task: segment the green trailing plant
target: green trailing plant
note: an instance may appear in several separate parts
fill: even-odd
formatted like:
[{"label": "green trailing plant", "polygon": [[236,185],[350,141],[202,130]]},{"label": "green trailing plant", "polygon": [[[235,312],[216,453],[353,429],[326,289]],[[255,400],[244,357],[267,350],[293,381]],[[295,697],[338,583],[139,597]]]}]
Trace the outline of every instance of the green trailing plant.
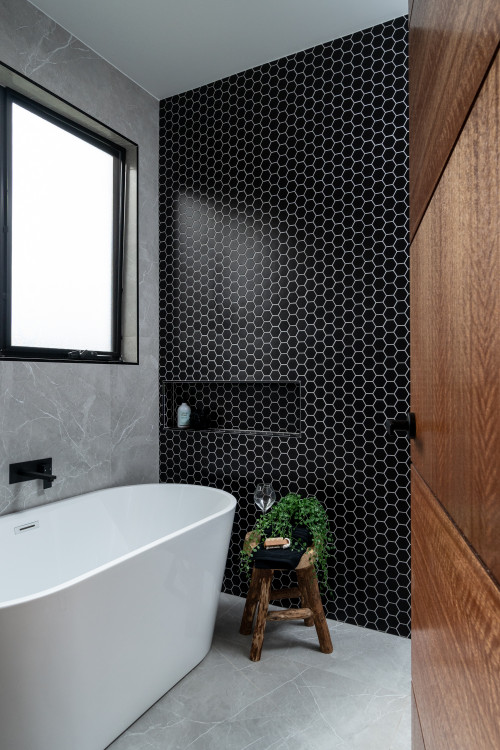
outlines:
[{"label": "green trailing plant", "polygon": [[266,513],[259,518],[240,554],[241,571],[249,577],[252,569],[252,557],[255,550],[262,548],[266,538],[275,537],[283,537],[291,539],[293,549],[306,551],[306,543],[296,538],[292,539],[292,532],[295,527],[306,527],[310,532],[313,538],[315,554],[311,561],[314,565],[321,588],[325,591],[329,591],[328,580],[328,559],[335,549],[326,510],[316,497],[310,497],[302,498],[299,494],[289,493],[283,497]]}]

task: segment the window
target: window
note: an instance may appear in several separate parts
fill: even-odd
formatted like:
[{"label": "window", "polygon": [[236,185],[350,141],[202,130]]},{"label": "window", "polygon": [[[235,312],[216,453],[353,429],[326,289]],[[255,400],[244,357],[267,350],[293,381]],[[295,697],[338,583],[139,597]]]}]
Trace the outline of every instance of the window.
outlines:
[{"label": "window", "polygon": [[[134,268],[130,258],[124,267],[124,247],[130,239],[131,222],[126,216],[126,187],[131,188],[126,148],[67,116],[69,105],[62,107],[65,115],[8,88],[0,88],[0,130],[1,204],[3,232],[1,252],[1,293],[0,357],[13,359],[123,361],[123,304],[124,268]],[[129,288],[129,298],[136,298]]]}]

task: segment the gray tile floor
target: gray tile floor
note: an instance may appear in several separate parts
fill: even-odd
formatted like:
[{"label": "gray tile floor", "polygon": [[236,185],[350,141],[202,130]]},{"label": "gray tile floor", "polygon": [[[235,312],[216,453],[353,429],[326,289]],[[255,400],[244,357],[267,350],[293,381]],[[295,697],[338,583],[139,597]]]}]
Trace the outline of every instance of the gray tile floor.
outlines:
[{"label": "gray tile floor", "polygon": [[238,633],[244,599],[221,593],[213,646],[207,657],[112,744],[108,750],[289,750],[410,750],[410,640],[329,620],[334,650],[333,655],[319,653],[315,629],[305,627],[301,621],[267,624],[261,662],[249,662],[250,637]]}]

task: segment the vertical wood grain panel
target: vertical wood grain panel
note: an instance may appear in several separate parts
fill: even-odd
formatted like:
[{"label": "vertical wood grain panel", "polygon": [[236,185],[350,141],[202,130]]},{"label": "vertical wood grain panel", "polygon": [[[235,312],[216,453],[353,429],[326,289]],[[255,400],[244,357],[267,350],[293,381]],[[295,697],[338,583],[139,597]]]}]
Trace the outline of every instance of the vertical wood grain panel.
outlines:
[{"label": "vertical wood grain panel", "polygon": [[413,8],[414,0],[409,0],[408,7],[408,16],[411,22],[411,17]]},{"label": "vertical wood grain panel", "polygon": [[410,232],[413,236],[469,111],[497,47],[500,35],[500,3],[496,0],[456,0],[450,4],[449,0],[414,0],[411,11],[409,36],[410,54]]},{"label": "vertical wood grain panel", "polygon": [[413,684],[426,750],[490,750],[500,747],[500,591],[436,500],[416,470],[412,468],[412,604],[412,644]]},{"label": "vertical wood grain panel", "polygon": [[413,0],[408,0],[408,19],[411,23],[411,16],[413,9]]},{"label": "vertical wood grain panel", "polygon": [[412,447],[412,459],[421,474],[495,576],[500,579],[500,378],[500,233],[498,229],[498,209],[500,202],[500,162],[498,145],[500,141],[500,64],[497,56],[412,244],[411,257],[411,351],[412,371],[411,404],[417,418],[417,438]]},{"label": "vertical wood grain panel", "polygon": [[425,750],[425,745],[422,732],[419,715],[413,688],[412,686],[411,699],[411,728],[412,750]]}]

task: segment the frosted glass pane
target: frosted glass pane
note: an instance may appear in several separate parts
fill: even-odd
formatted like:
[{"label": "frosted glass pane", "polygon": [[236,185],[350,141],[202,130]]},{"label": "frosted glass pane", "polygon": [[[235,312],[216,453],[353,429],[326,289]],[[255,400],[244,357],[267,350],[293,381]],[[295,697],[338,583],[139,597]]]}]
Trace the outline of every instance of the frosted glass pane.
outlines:
[{"label": "frosted glass pane", "polygon": [[12,106],[12,345],[17,346],[110,351],[112,346],[113,200],[113,156],[18,105]]}]

